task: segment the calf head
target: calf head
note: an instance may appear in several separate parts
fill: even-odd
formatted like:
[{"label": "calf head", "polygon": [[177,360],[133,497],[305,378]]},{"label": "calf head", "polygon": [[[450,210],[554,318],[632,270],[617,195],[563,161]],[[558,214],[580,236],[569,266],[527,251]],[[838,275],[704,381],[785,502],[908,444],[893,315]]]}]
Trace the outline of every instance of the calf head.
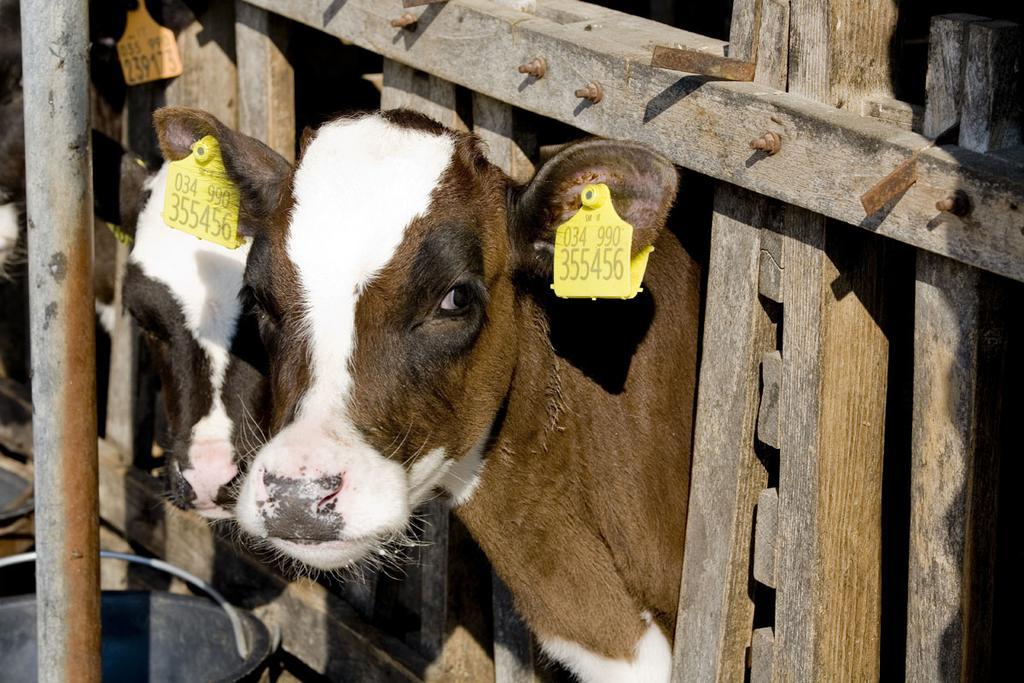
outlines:
[{"label": "calf head", "polygon": [[[332,121],[304,139],[302,155],[291,175],[251,174],[251,163],[227,165],[240,187],[254,237],[245,276],[271,360],[272,436],[254,459],[240,489],[235,512],[241,528],[285,554],[316,568],[331,569],[348,565],[404,531],[413,509],[440,487],[458,504],[472,496],[491,434],[502,413],[520,354],[517,327],[533,323],[524,319],[524,297],[548,297],[555,227],[579,208],[579,193],[587,183],[607,182],[621,215],[635,226],[634,252],[653,242],[674,197],[678,177],[672,164],[637,144],[593,141],[570,147],[547,164],[527,187],[519,188],[486,159],[480,140],[408,111],[398,110]],[[210,129],[203,113],[165,109],[159,117],[161,142],[181,153]],[[253,158],[245,148],[235,148],[226,157]]]},{"label": "calf head", "polygon": [[[231,487],[249,452],[262,441],[268,408],[266,356],[253,315],[245,309],[240,297],[248,243],[232,251],[167,227],[161,218],[168,168],[166,164],[144,184],[147,198],[142,202],[124,286],[124,302],[142,330],[161,380],[171,439],[168,474],[172,498],[180,507],[192,507],[208,518],[229,518],[233,495]],[[246,138],[248,144],[262,151],[260,171],[287,173],[288,163],[260,143]],[[216,132],[227,149],[240,134],[225,128]],[[167,155],[171,160],[185,156],[175,150]]]}]

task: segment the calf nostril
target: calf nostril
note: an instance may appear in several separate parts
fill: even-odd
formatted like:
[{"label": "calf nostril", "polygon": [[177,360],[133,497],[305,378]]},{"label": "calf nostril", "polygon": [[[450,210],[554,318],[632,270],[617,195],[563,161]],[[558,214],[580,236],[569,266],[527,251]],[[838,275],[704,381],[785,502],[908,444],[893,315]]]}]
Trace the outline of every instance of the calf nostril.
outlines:
[{"label": "calf nostril", "polygon": [[338,483],[334,491],[323,497],[317,502],[316,510],[320,514],[326,514],[334,511],[335,502],[340,494],[344,486],[344,478],[339,478],[342,479]]}]

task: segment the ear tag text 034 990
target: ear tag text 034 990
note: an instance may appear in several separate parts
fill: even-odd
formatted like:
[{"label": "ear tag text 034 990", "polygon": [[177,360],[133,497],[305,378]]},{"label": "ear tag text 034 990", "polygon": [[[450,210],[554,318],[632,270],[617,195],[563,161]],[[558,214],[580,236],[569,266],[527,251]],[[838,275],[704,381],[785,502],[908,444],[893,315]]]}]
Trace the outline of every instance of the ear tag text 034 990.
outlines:
[{"label": "ear tag text 034 990", "polygon": [[124,77],[127,85],[134,85],[178,76],[182,74],[183,69],[176,38],[171,30],[158,24],[148,12],[144,0],[140,0],[138,8],[128,12],[125,31],[117,42],[118,55]]},{"label": "ear tag text 034 990", "polygon": [[581,208],[574,216],[557,228],[554,249],[554,268],[552,289],[559,298],[590,298],[631,299],[641,291],[641,284],[652,246],[645,247],[630,259],[633,228],[618,215],[613,205],[609,188],[604,183],[587,185],[581,192]]},{"label": "ear tag text 034 990", "polygon": [[162,218],[168,226],[231,249],[239,247],[243,242],[238,232],[239,192],[227,174],[216,137],[207,135],[192,145],[192,152],[189,156],[169,164]]}]

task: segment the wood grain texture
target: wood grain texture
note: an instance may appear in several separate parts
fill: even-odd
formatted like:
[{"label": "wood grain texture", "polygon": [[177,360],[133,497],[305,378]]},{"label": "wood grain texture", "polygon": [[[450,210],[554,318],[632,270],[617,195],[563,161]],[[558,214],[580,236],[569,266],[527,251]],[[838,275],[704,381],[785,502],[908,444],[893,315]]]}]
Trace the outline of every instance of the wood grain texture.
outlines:
[{"label": "wood grain texture", "polygon": [[514,107],[479,93],[474,93],[472,118],[474,131],[486,145],[488,159],[516,181],[522,183],[532,178],[535,170],[534,160],[539,153],[536,133],[522,125],[517,125],[518,116]]},{"label": "wood grain texture", "polygon": [[1020,25],[1007,21],[972,22],[967,28],[967,49],[965,58],[962,112],[959,145],[979,153],[1021,145],[1023,139],[1021,117],[1022,110],[1020,76],[1024,30]]},{"label": "wood grain texture", "polygon": [[861,100],[861,114],[886,122],[904,129],[918,132],[922,131],[924,108],[887,96],[868,96]]},{"label": "wood grain texture", "polygon": [[1001,384],[999,356],[990,346],[1005,338],[1005,331],[990,312],[1000,293],[986,274],[934,254],[918,253],[915,304],[914,393],[912,444],[912,485],[906,670],[909,680],[985,680],[991,676],[991,657],[996,484],[998,477],[995,438]]},{"label": "wood grain texture", "polygon": [[759,266],[759,272],[758,291],[760,295],[772,301],[779,303],[783,302],[782,283],[782,269],[781,236],[773,230],[763,230],[761,238],[761,250]]},{"label": "wood grain texture", "polygon": [[283,637],[282,647],[313,669],[333,680],[386,681],[420,681],[428,664],[407,646],[364,623],[348,605],[321,585],[304,579],[289,582],[258,559],[239,549],[235,542],[219,534],[198,515],[175,508],[164,499],[157,481],[136,469],[123,466],[121,458],[110,444],[100,441],[101,518],[134,544],[210,582],[236,604],[251,609],[266,622],[280,625]]},{"label": "wood grain texture", "polygon": [[770,222],[768,202],[741,189],[723,184],[716,187],[707,296],[691,483],[679,613],[675,637],[673,681],[743,680],[753,612],[749,584],[753,515],[758,496],[767,482],[767,473],[754,452],[754,431],[759,397],[758,366],[762,355],[774,347],[773,325],[757,299],[761,228]]},{"label": "wood grain texture", "polygon": [[[760,0],[761,10],[756,59],[755,81],[779,90],[785,90],[787,85],[789,50],[789,0]],[[736,20],[734,11],[734,26]]]},{"label": "wood grain texture", "polygon": [[177,38],[184,71],[182,75],[168,82],[165,91],[167,104],[175,104],[202,109],[214,115],[229,127],[238,128],[238,87],[235,42],[235,3],[225,2],[200,5],[206,9],[200,14],[178,34]]},{"label": "wood grain texture", "polygon": [[[991,276],[961,263],[919,251],[916,265],[910,545],[906,668],[908,680],[984,680],[992,676],[991,649],[993,623],[996,510],[999,465],[997,436],[1004,379],[1002,369],[1006,329],[1000,307],[1006,292]],[[1020,31],[1001,22],[987,22],[968,15],[933,19],[929,63],[926,122],[935,127],[960,119],[962,140],[982,151],[1006,140],[1006,113],[1019,103],[1004,101],[1013,95],[1018,73],[1005,68],[1007,55],[993,55],[993,49],[1020,54]],[[959,58],[964,67],[957,72],[949,66]],[[1016,33],[1017,43],[1007,39]]]},{"label": "wood grain texture", "polygon": [[778,530],[778,492],[776,488],[763,489],[758,499],[755,523],[753,569],[753,575],[756,580],[769,587],[775,588],[777,584],[776,577],[776,550]]},{"label": "wood grain texture", "polygon": [[890,0],[868,0],[864,2],[853,2],[846,0],[791,0],[790,47],[789,67],[791,74],[789,90],[813,100],[828,103],[834,106],[859,111],[860,101],[866,94],[892,96],[890,42],[896,26],[896,7]]},{"label": "wood grain texture", "polygon": [[769,683],[772,679],[773,671],[774,637],[772,629],[768,627],[762,627],[754,630],[751,645],[751,661],[749,683]]},{"label": "wood grain texture", "polygon": [[959,13],[935,16],[931,19],[927,74],[926,79],[926,106],[924,114],[922,134],[932,139],[959,122],[963,95],[964,56],[967,40],[967,28],[970,24],[986,18],[976,15]]},{"label": "wood grain texture", "polygon": [[294,73],[285,55],[289,34],[286,22],[262,9],[256,8],[241,0],[235,0],[235,32],[237,59],[239,99],[239,130],[262,141],[290,161],[294,161],[296,144],[295,99]]},{"label": "wood grain texture", "polygon": [[757,437],[759,441],[775,449],[779,449],[781,444],[780,434],[781,430],[779,409],[782,371],[782,357],[781,352],[774,350],[764,354],[761,360],[761,395],[757,421]]},{"label": "wood grain texture", "polygon": [[[467,0],[424,8],[416,31],[408,35],[389,26],[393,9],[369,0],[347,0],[324,22],[324,10],[338,3],[291,0],[253,0],[255,4],[496,99],[603,136],[636,140],[653,146],[684,167],[959,260],[1018,279],[1024,279],[1024,172],[1005,160],[981,156],[955,147],[928,150],[921,156],[919,180],[890,211],[865,218],[858,196],[927,142],[923,137],[873,119],[754,83],[707,82],[649,66],[651,45],[662,44],[721,51],[724,43],[584,3],[548,2],[532,16],[481,0]],[[937,218],[935,202],[956,187],[977,198],[976,209],[967,219]],[[748,142],[775,127],[784,132],[783,151],[768,159],[752,160]],[[582,105],[572,91],[591,79],[601,82],[605,97],[599,105]],[[538,55],[544,55],[550,68],[545,78],[531,83],[515,69]]]},{"label": "wood grain texture", "polygon": [[776,681],[842,678],[869,680],[878,678],[880,613],[881,482],[888,343],[881,327],[880,245],[845,227],[825,225],[821,217],[790,207],[784,226],[783,237],[785,303],[784,308],[781,419],[783,425],[779,485],[779,522],[774,673]]},{"label": "wood grain texture", "polygon": [[759,59],[757,39],[758,41],[760,18],[764,0],[733,0],[729,33],[728,56],[734,59],[754,62]]}]

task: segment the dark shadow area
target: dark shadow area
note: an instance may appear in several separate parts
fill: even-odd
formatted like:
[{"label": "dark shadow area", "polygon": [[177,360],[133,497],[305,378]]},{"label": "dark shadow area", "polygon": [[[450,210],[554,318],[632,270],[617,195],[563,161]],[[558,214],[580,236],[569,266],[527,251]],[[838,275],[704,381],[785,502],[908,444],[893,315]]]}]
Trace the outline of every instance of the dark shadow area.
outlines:
[{"label": "dark shadow area", "polygon": [[680,78],[666,89],[649,100],[645,108],[643,120],[645,124],[651,121],[680,100],[704,84],[709,79],[699,76],[688,75]]}]

